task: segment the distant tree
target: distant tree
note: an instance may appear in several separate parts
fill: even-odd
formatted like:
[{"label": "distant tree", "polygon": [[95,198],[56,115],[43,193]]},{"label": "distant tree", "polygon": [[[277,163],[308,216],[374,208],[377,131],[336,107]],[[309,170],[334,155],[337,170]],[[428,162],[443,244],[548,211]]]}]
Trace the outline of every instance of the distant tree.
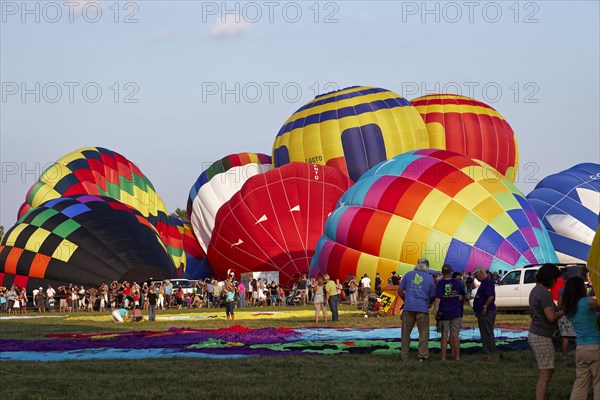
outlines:
[{"label": "distant tree", "polygon": [[187,213],[185,210],[178,208],[176,208],[175,212],[171,213],[171,216],[177,217],[185,222],[189,222],[187,215]]},{"label": "distant tree", "polygon": [[4,236],[4,226],[0,225],[0,242],[1,242]]}]

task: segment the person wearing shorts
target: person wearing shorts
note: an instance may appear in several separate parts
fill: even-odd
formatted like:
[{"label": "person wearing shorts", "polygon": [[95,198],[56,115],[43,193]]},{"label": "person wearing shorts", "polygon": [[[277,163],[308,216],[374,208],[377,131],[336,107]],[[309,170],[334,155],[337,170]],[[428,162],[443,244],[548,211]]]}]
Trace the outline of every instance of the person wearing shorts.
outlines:
[{"label": "person wearing shorts", "polygon": [[552,264],[544,264],[537,272],[537,283],[530,293],[529,300],[531,320],[528,340],[538,365],[539,375],[535,390],[535,396],[536,400],[544,400],[547,388],[553,374],[555,367],[555,351],[552,339],[554,332],[558,330],[558,320],[563,316],[564,312],[558,309],[549,291],[561,276],[560,271],[556,265]]},{"label": "person wearing shorts", "polygon": [[442,273],[443,277],[436,284],[435,296],[433,304],[433,311],[436,319],[440,327],[441,339],[441,360],[446,361],[447,345],[449,336],[452,353],[456,361],[460,360],[460,346],[459,333],[461,326],[463,311],[463,303],[466,293],[464,286],[456,279],[452,279],[452,267],[446,263],[442,268]]}]

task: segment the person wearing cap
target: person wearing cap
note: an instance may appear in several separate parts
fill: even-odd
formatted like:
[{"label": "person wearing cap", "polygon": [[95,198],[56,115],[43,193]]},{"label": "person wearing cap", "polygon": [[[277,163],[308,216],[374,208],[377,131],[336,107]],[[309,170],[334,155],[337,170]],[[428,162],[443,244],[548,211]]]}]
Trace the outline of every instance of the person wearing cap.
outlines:
[{"label": "person wearing cap", "polygon": [[479,267],[474,270],[474,276],[480,283],[475,296],[473,304],[473,308],[477,318],[479,327],[482,345],[484,353],[489,354],[495,352],[495,344],[494,327],[496,315],[495,296],[495,284],[485,268]]},{"label": "person wearing cap", "polygon": [[403,311],[401,315],[402,322],[401,327],[401,359],[404,361],[408,360],[410,345],[410,334],[416,322],[419,333],[418,358],[420,362],[428,359],[429,319],[429,307],[435,294],[435,285],[433,279],[429,274],[429,261],[425,258],[420,258],[412,271],[408,272],[400,282],[398,293],[404,302]]},{"label": "person wearing cap", "polygon": [[442,277],[436,284],[435,298],[433,304],[433,310],[435,317],[441,324],[441,360],[445,361],[447,352],[448,334],[450,338],[450,344],[455,360],[460,360],[460,349],[459,332],[461,325],[463,310],[462,305],[466,294],[464,286],[456,279],[452,278],[452,267],[446,263],[442,268]]}]

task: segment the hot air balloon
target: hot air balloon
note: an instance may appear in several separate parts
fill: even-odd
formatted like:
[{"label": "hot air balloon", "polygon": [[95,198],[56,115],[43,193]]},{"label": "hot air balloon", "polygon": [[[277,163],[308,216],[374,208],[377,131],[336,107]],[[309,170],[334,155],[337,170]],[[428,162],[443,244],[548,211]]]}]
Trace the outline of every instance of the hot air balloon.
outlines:
[{"label": "hot air balloon", "polygon": [[215,221],[215,217],[220,207],[233,196],[251,176],[257,175],[272,169],[271,159],[268,155],[257,153],[240,153],[227,156],[209,166],[200,176],[190,190],[187,208],[188,217],[194,231],[202,249],[206,252],[210,241]]},{"label": "hot air balloon", "polygon": [[36,207],[46,201],[64,196],[69,196],[79,194],[88,194],[100,196],[109,196],[137,210],[155,226],[164,242],[175,266],[179,267],[185,258],[181,241],[177,242],[178,233],[176,228],[169,225],[169,218],[167,210],[162,200],[151,183],[133,162],[116,152],[100,147],[86,147],[74,151],[62,157],[44,171],[37,182],[30,189],[27,195],[26,201],[19,210],[18,217],[22,217],[31,207]]},{"label": "hot air balloon", "polygon": [[410,101],[421,115],[425,123],[429,138],[429,148],[444,149],[468,156],[485,162],[506,176],[511,182],[515,182],[518,160],[518,147],[515,135],[509,124],[495,109],[484,103],[468,97],[451,94],[431,94]]},{"label": "hot air balloon", "polygon": [[439,269],[447,262],[457,271],[468,272],[479,266],[495,271],[511,269],[532,263],[558,262],[556,254],[545,229],[534,210],[517,188],[501,174],[483,162],[445,150],[426,149],[406,153],[373,167],[342,196],[337,207],[328,219],[311,264],[311,276],[326,273],[335,278],[345,278],[348,274],[374,276],[377,271],[383,276],[389,276],[393,270],[403,274],[413,269],[419,257],[427,257],[433,269]]},{"label": "hot air balloon", "polygon": [[537,212],[548,231],[561,263],[585,263],[590,250],[590,247],[600,220],[600,164],[583,163],[556,174],[550,175],[538,183],[535,188],[526,198]]},{"label": "hot air balloon", "polygon": [[208,263],[206,255],[200,246],[190,224],[188,223],[184,223],[183,244],[186,255],[186,267],[182,277],[188,279],[192,279],[196,280],[208,278],[213,276],[212,269]]},{"label": "hot air balloon", "polygon": [[385,89],[371,87],[355,86],[319,96],[296,111],[284,124],[278,133],[273,148],[273,161],[275,168],[291,162],[305,162],[336,167],[355,181],[370,168],[380,162],[410,150],[430,147],[424,123],[416,110],[408,101],[397,94]]},{"label": "hot air balloon", "polygon": [[56,198],[31,209],[7,232],[0,245],[0,285],[15,284],[35,288],[49,283],[58,284],[71,283],[88,286],[98,286],[102,281],[123,280],[144,280],[149,278],[162,279],[175,276],[176,272],[164,246],[154,227],[136,210],[109,197],[88,195],[76,195]]},{"label": "hot air balloon", "polygon": [[596,294],[600,293],[600,224],[598,227],[591,246],[587,261],[587,267],[590,275],[590,279],[593,287]]},{"label": "hot air balloon", "polygon": [[302,273],[307,273],[317,240],[322,235],[324,222],[340,197],[347,189],[352,182],[336,168],[304,163],[291,163],[267,172],[249,178],[239,191],[232,196],[218,211],[210,244],[208,248],[208,259],[217,278],[224,279],[228,269],[234,269],[236,273],[270,271],[279,271],[280,285],[291,287]]}]

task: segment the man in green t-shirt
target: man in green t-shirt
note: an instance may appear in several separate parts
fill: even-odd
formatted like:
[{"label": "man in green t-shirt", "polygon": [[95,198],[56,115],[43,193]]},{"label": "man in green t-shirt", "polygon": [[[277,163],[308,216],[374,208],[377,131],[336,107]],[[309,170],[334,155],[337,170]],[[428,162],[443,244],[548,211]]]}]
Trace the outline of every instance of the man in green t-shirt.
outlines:
[{"label": "man in green t-shirt", "polygon": [[326,282],[325,288],[326,298],[326,302],[331,310],[332,316],[332,321],[338,321],[339,317],[338,315],[339,295],[335,282],[331,280],[329,275],[325,273],[324,278]]}]

